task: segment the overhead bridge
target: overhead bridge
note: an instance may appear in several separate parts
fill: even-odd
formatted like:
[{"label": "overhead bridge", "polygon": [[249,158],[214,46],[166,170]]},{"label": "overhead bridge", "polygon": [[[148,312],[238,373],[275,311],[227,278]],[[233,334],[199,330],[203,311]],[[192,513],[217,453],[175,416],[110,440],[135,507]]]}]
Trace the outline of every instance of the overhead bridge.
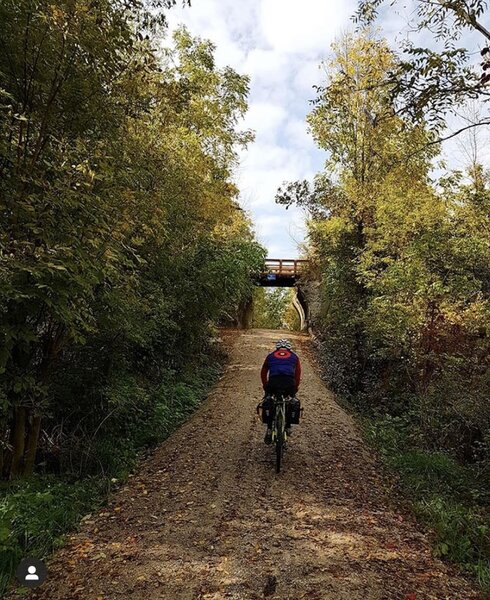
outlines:
[{"label": "overhead bridge", "polygon": [[307,267],[309,261],[304,259],[272,259],[268,258],[265,262],[265,269],[260,275],[258,285],[265,287],[294,287]]},{"label": "overhead bridge", "polygon": [[[259,286],[266,287],[294,287],[295,291],[292,302],[299,315],[300,321],[300,328],[302,331],[307,329],[309,320],[309,311],[307,297],[303,288],[309,283],[301,277],[307,275],[307,268],[310,261],[303,259],[273,259],[269,258],[265,260],[265,265],[263,270],[258,277],[254,276],[254,283]],[[237,323],[240,328],[248,328],[251,322],[253,311],[253,298],[251,295],[250,298],[242,303],[238,315]]]}]

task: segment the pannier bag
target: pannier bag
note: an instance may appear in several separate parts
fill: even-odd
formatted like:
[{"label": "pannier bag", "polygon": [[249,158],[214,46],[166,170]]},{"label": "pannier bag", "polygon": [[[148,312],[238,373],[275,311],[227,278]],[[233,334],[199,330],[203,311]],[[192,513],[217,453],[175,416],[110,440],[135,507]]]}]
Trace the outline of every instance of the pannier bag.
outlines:
[{"label": "pannier bag", "polygon": [[262,422],[267,424],[271,422],[272,412],[273,407],[272,398],[266,396],[262,401],[262,402],[258,404],[257,409],[258,414],[261,418]]},{"label": "pannier bag", "polygon": [[295,398],[292,398],[289,405],[290,417],[290,423],[293,424],[299,424],[300,420],[301,407],[299,399]]}]

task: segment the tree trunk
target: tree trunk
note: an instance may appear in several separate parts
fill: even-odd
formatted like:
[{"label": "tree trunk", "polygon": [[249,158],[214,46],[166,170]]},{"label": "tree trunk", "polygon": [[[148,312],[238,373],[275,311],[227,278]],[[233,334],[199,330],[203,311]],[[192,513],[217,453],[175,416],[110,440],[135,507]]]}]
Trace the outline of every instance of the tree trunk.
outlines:
[{"label": "tree trunk", "polygon": [[422,368],[418,387],[420,395],[424,395],[427,391],[431,382],[435,369],[434,357],[433,357],[436,328],[436,319],[438,312],[438,306],[435,301],[429,300],[427,307],[427,315],[429,323],[426,325],[422,340]]},{"label": "tree trunk", "polygon": [[41,416],[33,416],[30,426],[27,441],[25,455],[24,468],[23,472],[24,476],[31,476],[34,470],[35,459],[38,443],[41,426]]},{"label": "tree trunk", "polygon": [[25,444],[26,422],[26,407],[16,407],[14,414],[14,420],[11,437],[12,451],[12,458],[10,466],[9,479],[13,479],[22,475]]},{"label": "tree trunk", "polygon": [[364,392],[365,382],[366,360],[365,337],[364,331],[362,325],[357,324],[355,334],[355,344],[354,348],[357,364],[354,386],[356,395],[362,394]]}]

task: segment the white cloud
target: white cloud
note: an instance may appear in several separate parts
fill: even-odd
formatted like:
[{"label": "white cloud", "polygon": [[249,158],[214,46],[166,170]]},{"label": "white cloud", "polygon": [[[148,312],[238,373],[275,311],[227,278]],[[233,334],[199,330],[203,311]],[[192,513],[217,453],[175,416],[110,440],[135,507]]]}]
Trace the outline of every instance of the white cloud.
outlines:
[{"label": "white cloud", "polygon": [[243,159],[237,174],[237,183],[242,192],[248,200],[250,208],[267,208],[274,204],[274,200],[277,189],[283,182],[312,177],[314,172],[312,160],[307,152],[303,152],[296,146],[289,149],[278,146],[257,144],[253,147],[248,155]]},{"label": "white cloud", "polygon": [[273,50],[260,48],[254,48],[249,51],[243,66],[243,70],[253,79],[255,84],[259,83],[267,85],[273,82],[277,84],[287,79],[290,75],[288,64],[288,58],[284,53],[280,53]]},{"label": "white cloud", "polygon": [[[276,205],[270,213],[257,216],[255,221],[258,238],[268,247],[269,255],[273,258],[293,258],[298,255],[297,245],[303,242],[305,233],[304,214],[298,209],[292,208],[287,211],[282,207]],[[296,251],[292,252],[293,247]]]},{"label": "white cloud", "polygon": [[306,132],[305,116],[310,110],[309,100],[315,96],[311,85],[321,82],[321,72],[317,66],[326,55],[335,36],[350,25],[349,17],[355,8],[355,0],[347,0],[341,3],[330,0],[303,0],[302,5],[290,0],[249,0],[245,3],[239,3],[234,0],[196,0],[190,8],[174,8],[167,13],[171,31],[183,22],[193,35],[211,39],[217,46],[216,57],[219,67],[228,64],[239,72],[251,76],[249,109],[244,126],[256,130],[256,140],[248,150],[240,153],[241,162],[235,177],[241,192],[241,201],[244,207],[251,212],[259,239],[267,246],[269,253],[281,257],[294,257],[298,255],[297,244],[303,241],[305,230],[303,212],[295,208],[287,210],[282,206],[276,205],[274,199],[277,189],[285,181],[311,179],[323,161],[323,156]]},{"label": "white cloud", "polygon": [[264,170],[269,171],[269,170],[283,167],[290,168],[290,164],[294,159],[293,153],[287,148],[276,142],[271,143],[264,140],[262,134],[253,146],[252,145],[248,151],[242,152],[241,161],[241,169],[254,170]]},{"label": "white cloud", "polygon": [[248,199],[249,204],[251,209],[267,208],[274,204],[274,200],[277,189],[283,182],[294,178],[288,168],[264,169],[247,170],[244,167],[241,174],[238,179],[239,186],[242,192]]},{"label": "white cloud", "polygon": [[264,215],[258,218],[258,224],[262,229],[267,230],[272,230],[276,228],[281,228],[283,219],[282,215],[272,214]]},{"label": "white cloud", "polygon": [[297,91],[309,100],[314,98],[317,94],[313,88],[314,85],[320,85],[325,79],[325,75],[320,66],[318,59],[312,60],[306,61],[298,67],[297,71],[294,78],[294,84],[296,87]]},{"label": "white cloud", "polygon": [[283,124],[287,117],[287,113],[284,107],[279,105],[266,102],[255,102],[250,107],[245,119],[245,126],[252,129],[256,130],[261,140],[276,136],[278,128]]},{"label": "white cloud", "polygon": [[261,24],[264,35],[268,43],[276,50],[288,53],[326,53],[332,41],[342,27],[344,27],[350,16],[355,10],[356,4],[350,0],[345,0],[341,2],[337,0],[303,0],[300,5],[296,0],[263,0],[261,6]]},{"label": "white cloud", "polygon": [[303,119],[292,119],[287,124],[284,132],[289,145],[293,146],[303,151],[313,152],[315,149],[314,143],[311,136],[307,130],[307,122]]}]

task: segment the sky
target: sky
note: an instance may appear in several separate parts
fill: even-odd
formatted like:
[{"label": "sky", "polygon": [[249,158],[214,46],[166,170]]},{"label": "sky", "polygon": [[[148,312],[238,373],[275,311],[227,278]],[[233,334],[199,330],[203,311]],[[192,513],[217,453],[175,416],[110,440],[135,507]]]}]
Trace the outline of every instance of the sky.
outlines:
[{"label": "sky", "polygon": [[[241,192],[240,203],[252,218],[258,239],[266,247],[270,258],[294,258],[301,255],[300,245],[304,240],[306,232],[303,212],[294,206],[288,209],[274,202],[275,192],[283,182],[314,178],[314,174],[321,170],[327,157],[325,153],[317,148],[307,130],[306,116],[311,109],[310,101],[316,96],[313,86],[325,81],[319,64],[329,56],[331,43],[342,33],[353,29],[352,15],[358,5],[355,0],[251,0],[242,3],[236,0],[193,0],[191,8],[176,6],[167,13],[170,32],[183,23],[193,35],[209,39],[216,45],[216,61],[219,68],[227,65],[250,77],[249,111],[242,126],[255,130],[255,141],[245,150],[240,152],[240,163],[235,179]],[[411,4],[410,0],[399,10],[386,10],[378,21],[382,32],[394,46],[405,34],[409,15],[404,7]],[[452,144],[451,155],[458,148]]]}]

